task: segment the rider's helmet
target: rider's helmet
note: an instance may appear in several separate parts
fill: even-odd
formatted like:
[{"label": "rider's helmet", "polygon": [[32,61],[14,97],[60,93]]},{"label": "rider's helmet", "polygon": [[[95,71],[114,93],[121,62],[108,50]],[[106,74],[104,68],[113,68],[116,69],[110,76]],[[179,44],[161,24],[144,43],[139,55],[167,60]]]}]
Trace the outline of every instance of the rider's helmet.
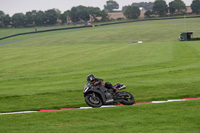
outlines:
[{"label": "rider's helmet", "polygon": [[87,81],[90,82],[94,81],[95,77],[93,74],[91,74],[87,76]]}]

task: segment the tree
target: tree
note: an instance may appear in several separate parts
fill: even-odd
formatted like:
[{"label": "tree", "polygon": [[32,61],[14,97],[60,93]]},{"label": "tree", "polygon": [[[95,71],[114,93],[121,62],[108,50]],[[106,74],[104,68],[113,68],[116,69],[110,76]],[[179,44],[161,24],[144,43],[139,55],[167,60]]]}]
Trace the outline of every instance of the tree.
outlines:
[{"label": "tree", "polygon": [[102,22],[106,22],[110,20],[108,14],[105,10],[102,10],[101,13],[101,18],[102,16],[101,20]]},{"label": "tree", "polygon": [[118,9],[119,7],[119,5],[116,1],[110,0],[106,2],[106,5],[104,5],[104,10],[106,10],[110,12],[112,12],[114,8],[115,9]]},{"label": "tree", "polygon": [[45,17],[45,13],[42,11],[38,11],[36,12],[35,21],[35,25],[40,26],[44,25],[45,20],[44,15]]},{"label": "tree", "polygon": [[77,9],[79,19],[84,21],[85,22],[89,21],[90,20],[90,16],[88,8],[84,6],[78,6]]},{"label": "tree", "polygon": [[101,10],[99,9],[101,8],[95,7],[88,7],[89,13],[92,17],[94,20],[95,21],[97,21],[97,17],[100,17],[102,14]]},{"label": "tree", "polygon": [[127,6],[127,7],[124,12],[123,12],[125,16],[129,19],[137,19],[140,15],[140,11],[139,7],[135,6]]},{"label": "tree", "polygon": [[36,19],[37,11],[35,10],[27,12],[26,11],[25,18],[26,25],[31,26],[35,23]]},{"label": "tree", "polygon": [[171,14],[175,13],[180,14],[181,14],[181,13],[186,11],[186,7],[185,3],[181,0],[175,0],[169,3],[169,10]]},{"label": "tree", "polygon": [[24,27],[25,25],[25,15],[22,13],[17,13],[13,15],[12,18],[12,22],[14,27]]},{"label": "tree", "polygon": [[170,1],[172,2],[169,2],[169,10],[170,14],[174,14],[176,10],[174,6],[174,1]]},{"label": "tree", "polygon": [[66,23],[67,21],[67,19],[70,15],[70,11],[68,10],[66,11],[62,14],[60,16],[60,20],[63,22],[61,23]]},{"label": "tree", "polygon": [[70,17],[73,23],[75,23],[76,24],[79,20],[80,22],[80,19],[78,13],[78,9],[76,7],[72,7],[70,13]]},{"label": "tree", "polygon": [[97,18],[95,17],[101,16],[101,10],[99,8],[89,7],[81,6],[77,6],[79,7],[72,7],[71,11],[70,11],[69,15],[73,23],[75,23],[75,24],[80,21],[84,21],[85,23],[90,20],[91,15],[95,20]]},{"label": "tree", "polygon": [[0,10],[0,21],[2,21],[4,16],[5,16],[5,13],[4,12]]},{"label": "tree", "polygon": [[187,9],[185,3],[181,0],[174,0],[175,8],[178,12],[178,13],[185,12]]},{"label": "tree", "polygon": [[61,13],[60,12],[58,9],[52,9],[45,11],[44,17],[45,21],[45,23],[48,25],[52,25],[57,23],[57,19],[59,18]]},{"label": "tree", "polygon": [[151,10],[147,10],[149,11],[146,11],[144,15],[146,16],[144,17],[150,18],[152,14],[153,14]]},{"label": "tree", "polygon": [[0,27],[3,27],[4,26],[3,21],[3,17],[4,19],[5,13],[2,11],[0,11]]},{"label": "tree", "polygon": [[8,15],[5,15],[3,19],[3,23],[5,27],[9,26],[11,21],[11,17],[7,14]]},{"label": "tree", "polygon": [[163,16],[165,16],[168,11],[168,7],[165,1],[163,0],[156,0],[154,3],[153,7],[153,11],[156,15],[157,14],[162,17]]},{"label": "tree", "polygon": [[191,5],[192,11],[193,13],[200,14],[200,0],[193,0]]}]

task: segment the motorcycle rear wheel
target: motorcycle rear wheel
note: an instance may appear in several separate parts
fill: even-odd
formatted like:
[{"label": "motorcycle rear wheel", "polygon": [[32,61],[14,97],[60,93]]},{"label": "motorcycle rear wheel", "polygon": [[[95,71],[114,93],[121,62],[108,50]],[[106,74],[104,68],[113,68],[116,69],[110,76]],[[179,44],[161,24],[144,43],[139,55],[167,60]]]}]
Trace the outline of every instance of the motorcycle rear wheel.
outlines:
[{"label": "motorcycle rear wheel", "polygon": [[92,107],[101,107],[102,105],[102,101],[100,97],[96,94],[95,93],[95,98],[93,94],[89,94],[85,96],[85,100],[88,105]]},{"label": "motorcycle rear wheel", "polygon": [[132,94],[131,94],[127,92],[123,91],[123,92],[127,93],[128,97],[125,97],[123,98],[121,103],[125,105],[131,105],[135,103],[135,99]]}]

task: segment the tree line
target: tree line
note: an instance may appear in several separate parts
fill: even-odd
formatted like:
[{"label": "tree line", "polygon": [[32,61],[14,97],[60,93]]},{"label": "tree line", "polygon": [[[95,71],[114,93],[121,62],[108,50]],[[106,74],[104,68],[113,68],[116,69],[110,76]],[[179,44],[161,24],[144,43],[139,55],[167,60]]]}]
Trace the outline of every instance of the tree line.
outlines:
[{"label": "tree line", "polygon": [[[2,11],[0,11],[0,27],[6,27],[10,26],[15,27],[28,27],[48,25],[54,25],[59,23],[62,24],[66,23],[69,21],[73,22],[75,24],[81,21],[82,22],[86,22],[90,20],[91,18],[95,21],[105,21],[108,19],[108,15],[103,9],[102,12],[99,8],[95,7],[92,7],[79,6],[75,7],[71,7],[73,8],[70,10],[68,10],[63,13],[61,13],[61,11],[57,9],[50,9],[46,11],[37,11],[35,10],[26,12],[25,14],[21,13],[18,13],[14,14],[11,18],[7,13],[7,15]],[[101,20],[97,19],[97,17],[101,17]]]},{"label": "tree line", "polygon": [[[158,16],[163,17],[169,15],[181,15],[186,14],[187,9],[185,3],[181,0],[174,0],[170,2],[167,4],[165,0],[155,0],[155,2],[154,3],[150,2],[149,3],[145,2],[137,3],[133,3],[132,5],[123,7],[123,11],[125,16],[130,19],[134,19],[139,17],[140,16],[140,12],[139,7],[142,7],[148,11],[145,12],[145,16],[148,17],[150,17],[158,15]],[[193,0],[191,5],[190,6],[192,10],[192,13],[196,14],[200,14],[200,0]]]},{"label": "tree line", "polygon": [[[35,10],[26,12],[25,14],[21,13],[16,13],[12,16],[10,16],[2,11],[0,11],[0,27],[6,27],[10,26],[15,27],[31,27],[35,26],[54,25],[59,23],[62,24],[69,22],[73,22],[75,24],[82,22],[82,23],[86,23],[90,20],[92,19],[92,21],[97,22],[101,21],[102,22],[109,21],[108,11],[109,12],[113,12],[114,10],[119,8],[119,4],[116,1],[112,0],[108,0],[104,6],[104,10],[100,10],[100,8],[96,7],[90,7],[82,6],[72,7],[71,10],[68,10],[63,13],[58,9],[50,9],[46,11],[37,11]],[[155,0],[155,2],[148,2],[132,3],[132,5],[126,6],[122,8],[123,13],[127,19],[137,19],[140,15],[141,11],[140,11],[139,7],[143,7],[147,10],[145,14],[146,17],[150,17],[154,15],[157,15],[162,17],[167,15],[168,12],[172,15],[177,14],[184,14],[186,11],[186,7],[185,3],[181,0],[174,0],[168,3],[168,6],[165,0]],[[200,0],[193,0],[191,6],[192,12],[196,14],[200,14]]]},{"label": "tree line", "polygon": [[[182,15],[186,14],[187,8],[186,9],[186,4],[181,0],[174,0],[170,2],[169,2],[168,6],[167,3],[163,0],[156,0],[153,5],[153,7],[152,11],[148,10],[145,15],[148,17],[149,16],[154,15],[158,15],[162,17],[162,16],[166,16],[168,12],[171,15]],[[200,0],[193,0],[191,5],[190,6],[192,10],[192,13],[196,14],[200,14]]]}]

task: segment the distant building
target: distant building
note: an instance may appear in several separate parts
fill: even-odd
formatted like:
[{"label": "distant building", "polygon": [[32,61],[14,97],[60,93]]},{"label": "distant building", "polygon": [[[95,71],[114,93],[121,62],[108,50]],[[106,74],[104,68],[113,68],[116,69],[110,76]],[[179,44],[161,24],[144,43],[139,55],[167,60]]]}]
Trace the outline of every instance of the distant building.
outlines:
[{"label": "distant building", "polygon": [[187,6],[186,9],[187,7],[187,11],[185,12],[189,13],[192,13],[192,11],[191,7]]},{"label": "distant building", "polygon": [[124,12],[112,12],[108,13],[109,18],[112,19],[119,19],[120,18],[125,19],[126,18],[123,13]]},{"label": "distant building", "polygon": [[141,9],[140,7],[141,12],[139,18],[145,18],[146,9],[142,7]]}]

